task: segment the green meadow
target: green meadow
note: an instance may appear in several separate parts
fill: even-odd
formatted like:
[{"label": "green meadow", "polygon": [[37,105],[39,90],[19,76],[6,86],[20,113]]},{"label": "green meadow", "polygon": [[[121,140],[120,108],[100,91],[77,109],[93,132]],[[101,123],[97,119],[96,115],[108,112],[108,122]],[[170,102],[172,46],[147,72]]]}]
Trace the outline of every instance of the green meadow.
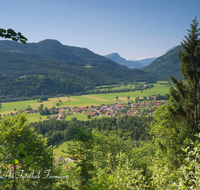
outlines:
[{"label": "green meadow", "polygon": [[53,154],[54,158],[60,157],[61,156],[65,158],[69,157],[69,154],[67,153],[62,152],[62,150],[67,151],[68,143],[70,142],[67,141],[65,142],[61,142],[55,145],[55,150],[54,148]]},{"label": "green meadow", "polygon": [[[14,102],[2,103],[1,110],[0,108],[0,113],[1,115],[13,113],[22,109],[27,109],[28,107],[29,106],[35,109],[36,109],[43,103],[44,107],[51,108],[55,106],[56,108],[59,107],[85,107],[93,105],[94,106],[99,106],[103,104],[110,104],[118,102],[126,102],[128,101],[127,97],[129,96],[130,97],[130,101],[134,101],[135,97],[139,97],[141,98],[145,96],[155,95],[159,94],[164,95],[169,92],[169,85],[164,85],[165,81],[157,81],[159,82],[155,83],[153,88],[147,90],[131,92],[110,93],[98,94],[93,94],[78,96],[61,97],[57,98],[49,98],[49,101],[45,101],[41,103],[38,103],[37,100],[22,101],[18,102]],[[39,113],[35,114],[28,114],[27,116],[29,121],[31,122],[35,122],[45,120],[47,116],[42,116],[41,117]],[[76,114],[72,115],[68,115],[66,119],[69,120],[74,117],[78,119],[83,120],[87,119],[87,115],[81,114]],[[116,97],[118,97],[118,101],[117,102]]]},{"label": "green meadow", "polygon": [[36,114],[27,114],[27,118],[29,122],[37,122],[47,120],[47,115],[44,115],[42,116],[38,113],[34,113]]}]

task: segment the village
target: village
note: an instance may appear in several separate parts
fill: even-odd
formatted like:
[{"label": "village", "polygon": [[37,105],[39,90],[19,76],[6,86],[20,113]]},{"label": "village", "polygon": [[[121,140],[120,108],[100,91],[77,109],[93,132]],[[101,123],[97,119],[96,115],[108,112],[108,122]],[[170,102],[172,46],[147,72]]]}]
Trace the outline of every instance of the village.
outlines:
[{"label": "village", "polygon": [[137,101],[133,102],[124,103],[118,102],[111,105],[107,105],[103,104],[101,106],[97,106],[83,107],[72,107],[74,108],[68,107],[63,107],[43,108],[42,103],[38,110],[36,109],[28,108],[25,110],[19,110],[13,114],[22,113],[30,114],[39,113],[42,115],[47,115],[47,119],[51,120],[52,119],[62,120],[66,119],[68,115],[82,114],[86,114],[87,115],[87,119],[91,119],[95,117],[108,116],[113,117],[134,116],[142,116],[153,115],[156,109],[167,101],[168,100],[159,100],[153,99],[155,100],[148,100],[136,102]]}]

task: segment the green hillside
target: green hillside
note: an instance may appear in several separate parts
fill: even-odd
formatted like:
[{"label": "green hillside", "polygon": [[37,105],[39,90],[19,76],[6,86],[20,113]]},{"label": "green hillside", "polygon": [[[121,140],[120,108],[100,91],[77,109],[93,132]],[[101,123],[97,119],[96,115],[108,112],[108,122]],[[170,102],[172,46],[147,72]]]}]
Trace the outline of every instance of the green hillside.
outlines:
[{"label": "green hillside", "polygon": [[55,40],[45,40],[38,43],[28,43],[25,45],[15,42],[6,40],[2,40],[0,43],[0,98],[3,99],[6,97],[14,98],[19,97],[30,97],[42,95],[49,95],[49,96],[61,94],[72,94],[86,91],[100,85],[122,83],[122,82],[145,81],[153,82],[158,78],[149,74],[142,70],[136,69],[130,69],[102,56],[96,54],[85,48],[74,47],[63,45],[59,42]]},{"label": "green hillside", "polygon": [[142,71],[149,72],[158,76],[159,75],[161,76],[161,80],[169,80],[169,74],[178,79],[183,77],[182,76],[180,69],[180,62],[178,56],[178,49],[182,51],[183,50],[181,46],[177,46],[177,47],[160,57],[157,58],[157,59],[147,66],[141,69],[144,70]]}]

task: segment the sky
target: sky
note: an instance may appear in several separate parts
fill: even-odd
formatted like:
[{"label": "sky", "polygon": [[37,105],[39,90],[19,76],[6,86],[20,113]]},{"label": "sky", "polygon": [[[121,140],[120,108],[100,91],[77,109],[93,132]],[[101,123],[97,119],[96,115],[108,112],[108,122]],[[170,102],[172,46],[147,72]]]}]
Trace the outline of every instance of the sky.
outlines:
[{"label": "sky", "polygon": [[101,55],[105,55],[116,52],[122,57],[128,60],[153,57],[158,57],[164,54],[169,49],[174,46],[180,45],[180,43],[184,38],[190,28],[190,24],[195,17],[200,23],[200,0],[33,0],[4,0],[0,0],[0,13],[1,23],[0,27],[5,29],[12,28],[17,32],[21,32],[24,36],[28,38],[28,43],[37,42],[47,39],[54,39],[65,45],[87,48],[93,52]]}]

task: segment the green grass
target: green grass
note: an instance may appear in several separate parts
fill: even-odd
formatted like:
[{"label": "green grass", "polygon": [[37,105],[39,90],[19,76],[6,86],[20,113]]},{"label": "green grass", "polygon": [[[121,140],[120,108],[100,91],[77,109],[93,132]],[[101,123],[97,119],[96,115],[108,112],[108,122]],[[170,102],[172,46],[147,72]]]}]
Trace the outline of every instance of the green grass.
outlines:
[{"label": "green grass", "polygon": [[[47,116],[50,116],[48,115],[44,115],[42,116],[38,113],[34,113],[36,114],[27,114],[27,118],[29,122],[37,122],[47,120]],[[66,120],[70,120],[75,117],[77,118],[75,119],[82,120],[87,120],[87,115],[85,114],[80,113],[76,113],[72,115],[67,115]]]},{"label": "green grass", "polygon": [[75,119],[82,120],[87,120],[87,114],[77,113],[73,114],[75,115],[67,115],[66,120],[70,120],[75,117],[77,118]]},{"label": "green grass", "polygon": [[[169,92],[169,87],[162,85],[159,82],[155,83],[153,88],[147,90],[143,90],[143,92],[139,91],[131,92],[109,93],[101,94],[92,94],[85,96],[71,96],[68,98],[60,97],[61,100],[63,98],[62,104],[58,106],[55,105],[58,103],[58,98],[52,98],[48,101],[45,101],[41,103],[37,103],[37,100],[33,100],[16,102],[11,102],[3,104],[2,103],[2,107],[0,110],[0,114],[4,115],[12,112],[19,111],[19,110],[28,108],[28,104],[29,105],[33,108],[38,108],[40,104],[44,104],[44,107],[46,107],[50,108],[54,106],[57,107],[61,107],[68,106],[73,108],[74,107],[84,107],[93,105],[94,106],[99,106],[103,104],[112,104],[117,102],[115,100],[118,95],[118,99],[122,101],[123,102],[128,102],[127,97],[129,96],[131,102],[131,98],[133,101],[135,97],[141,97],[160,94],[160,95],[164,95]],[[38,114],[29,114],[28,117],[30,121],[30,122],[34,122],[46,119],[46,116],[40,116]],[[78,118],[87,119],[87,116],[83,114],[75,116]],[[70,118],[74,116],[67,116],[67,119],[72,119]],[[39,117],[43,118],[39,120]],[[161,82],[164,83],[164,81]]]},{"label": "green grass", "polygon": [[154,95],[159,94],[163,95],[169,92],[169,87],[153,87],[152,89],[144,90],[143,90],[142,94],[140,91],[130,92],[113,93],[97,94],[92,94],[91,96],[104,99],[111,101],[116,98],[117,95],[120,100],[120,97],[125,98],[129,97],[128,96],[132,98],[133,97],[140,97]]},{"label": "green grass", "polygon": [[[105,103],[105,101],[101,101],[88,98],[89,97],[77,96],[73,96],[73,98],[80,100],[78,101],[65,101],[61,102],[64,103],[60,106],[64,107],[63,106],[75,107],[73,106],[80,107],[84,107],[93,105],[96,106],[100,105],[104,103]],[[53,102],[53,103],[56,107],[56,103],[58,102]],[[92,94],[91,96],[93,96]]]},{"label": "green grass", "polygon": [[67,151],[68,145],[69,145],[69,141],[63,142],[61,141],[60,143],[56,144],[55,148],[53,152],[54,159],[55,158],[60,157],[61,156],[65,158],[69,157],[69,154],[67,153],[62,152],[62,150]]},{"label": "green grass", "polygon": [[18,111],[22,109],[24,109],[28,108],[28,105],[30,105],[38,102],[35,100],[30,100],[28,101],[22,101],[14,102],[4,103],[6,104],[2,103],[1,106],[0,113],[7,112],[15,112],[15,109]]},{"label": "green grass", "polygon": [[27,118],[29,122],[37,122],[47,120],[47,115],[44,115],[42,116],[38,113],[34,113],[36,114],[27,114]]}]

